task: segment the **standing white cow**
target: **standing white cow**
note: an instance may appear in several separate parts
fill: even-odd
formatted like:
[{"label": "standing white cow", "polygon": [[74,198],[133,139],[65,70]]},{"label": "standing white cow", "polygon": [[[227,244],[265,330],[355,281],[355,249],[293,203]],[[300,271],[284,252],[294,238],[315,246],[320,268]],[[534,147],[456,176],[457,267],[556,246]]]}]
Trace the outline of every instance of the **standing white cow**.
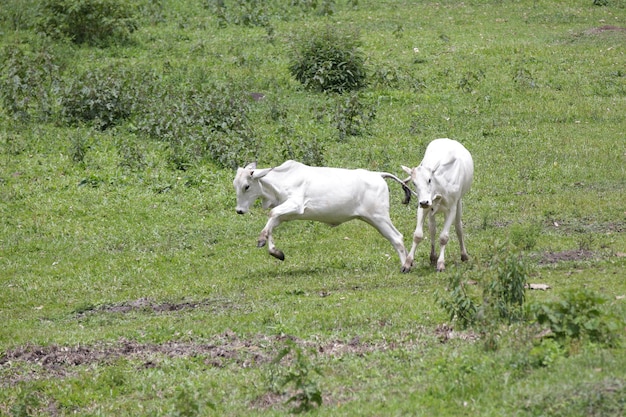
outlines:
[{"label": "standing white cow", "polygon": [[323,167],[312,167],[290,160],[274,168],[257,169],[256,163],[252,163],[243,168],[238,168],[233,184],[237,195],[236,213],[245,214],[256,199],[261,198],[263,208],[270,208],[269,219],[258,239],[258,247],[263,247],[267,242],[270,255],[284,261],[284,253],[276,248],[272,239],[272,230],[282,222],[294,220],[309,220],[318,221],[335,226],[353,219],[360,219],[371,225],[390,241],[400,257],[401,265],[405,265],[407,253],[403,241],[403,236],[392,224],[389,214],[389,191],[384,178],[391,178],[402,184],[407,199],[410,191],[400,178],[388,173],[376,172],[359,169],[354,170]]},{"label": "standing white cow", "polygon": [[[419,202],[417,213],[417,224],[413,239],[413,244],[402,269],[409,270],[413,263],[416,247],[423,239],[424,212],[428,211],[429,228],[431,243],[430,261],[432,265],[436,265],[438,271],[443,271],[445,267],[444,252],[449,239],[449,229],[454,221],[457,236],[459,240],[462,261],[466,261],[468,257],[463,238],[462,221],[462,198],[470,189],[473,179],[473,173],[474,169],[472,156],[466,148],[458,142],[450,139],[435,139],[428,145],[423,159],[419,166],[415,168],[402,167],[410,176],[406,181],[412,180],[416,188]],[[440,253],[438,258],[435,253],[435,240],[436,226],[435,215],[440,212],[444,214],[444,227],[439,237]]]}]

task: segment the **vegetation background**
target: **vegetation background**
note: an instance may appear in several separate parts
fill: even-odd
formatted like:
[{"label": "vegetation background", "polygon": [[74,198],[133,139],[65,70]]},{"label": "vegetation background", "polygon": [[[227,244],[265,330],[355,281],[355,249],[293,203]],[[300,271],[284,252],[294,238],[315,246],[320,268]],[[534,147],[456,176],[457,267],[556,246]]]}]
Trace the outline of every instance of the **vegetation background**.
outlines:
[{"label": "vegetation background", "polygon": [[[464,1],[276,0],[2,0],[0,14],[0,416],[49,415],[280,415],[303,412],[319,415],[622,416],[626,410],[626,353],[623,346],[626,285],[626,2],[622,0],[468,0]],[[417,166],[428,142],[441,136],[460,140],[474,155],[476,175],[472,190],[465,198],[464,221],[471,261],[461,264],[455,238],[448,247],[446,272],[438,274],[427,262],[428,242],[419,247],[416,268],[405,276],[388,242],[364,223],[352,222],[336,228],[304,221],[281,225],[274,237],[287,256],[282,264],[254,245],[266,218],[259,206],[247,217],[234,214],[233,169],[253,160],[270,167],[290,158],[311,164],[401,172],[400,164]],[[415,207],[402,207],[400,188],[390,182],[392,219],[409,244],[415,224]],[[549,291],[529,291],[524,284],[547,284]]]}]

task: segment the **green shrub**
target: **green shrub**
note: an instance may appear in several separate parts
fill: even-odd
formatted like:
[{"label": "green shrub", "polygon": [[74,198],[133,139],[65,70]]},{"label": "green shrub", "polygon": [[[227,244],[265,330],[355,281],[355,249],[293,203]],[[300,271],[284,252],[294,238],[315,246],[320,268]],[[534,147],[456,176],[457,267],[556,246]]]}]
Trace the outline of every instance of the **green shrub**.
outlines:
[{"label": "green shrub", "polygon": [[90,71],[75,78],[67,81],[67,85],[61,92],[60,101],[62,119],[71,126],[85,122],[91,123],[100,130],[104,130],[115,125],[130,116],[134,103],[132,83],[125,71],[117,71],[109,68],[107,69]]},{"label": "green shrub", "polygon": [[539,324],[547,326],[550,330],[553,338],[561,343],[566,344],[573,340],[587,339],[593,342],[613,346],[618,344],[624,324],[624,320],[601,310],[601,305],[607,302],[605,298],[589,290],[580,289],[570,291],[565,294],[563,299],[551,302],[537,303],[531,306],[532,313]]},{"label": "green shrub", "polygon": [[119,41],[124,42],[129,40],[131,34],[137,29],[138,25],[134,15],[134,9],[131,2],[119,0],[43,0],[41,18],[37,25],[43,32],[54,37],[67,37],[73,42],[79,44],[85,43],[96,46],[105,46],[112,42]]},{"label": "green shrub", "polygon": [[325,28],[302,33],[294,42],[289,70],[294,77],[308,89],[317,91],[342,93],[357,90],[365,86],[366,82],[365,58],[359,49],[360,41],[356,32],[336,27],[325,26]]},{"label": "green shrub", "polygon": [[147,99],[140,104],[135,121],[135,126],[139,132],[169,144],[171,153],[170,160],[178,169],[184,169],[195,160],[204,157],[208,157],[223,167],[234,168],[241,166],[244,162],[256,159],[257,143],[248,124],[249,102],[245,94],[226,87],[212,86],[199,90],[191,89],[187,91],[156,91],[159,87],[155,85],[152,92],[147,92]]}]

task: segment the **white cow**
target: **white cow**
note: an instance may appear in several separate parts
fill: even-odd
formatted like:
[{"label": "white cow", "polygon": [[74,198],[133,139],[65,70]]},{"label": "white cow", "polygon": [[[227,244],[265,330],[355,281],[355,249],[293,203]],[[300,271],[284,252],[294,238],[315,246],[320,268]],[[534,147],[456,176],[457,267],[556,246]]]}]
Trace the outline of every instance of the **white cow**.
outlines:
[{"label": "white cow", "polygon": [[270,208],[269,219],[258,239],[258,247],[263,247],[267,242],[270,255],[284,261],[284,253],[276,248],[272,239],[272,230],[282,222],[294,220],[309,220],[318,221],[335,226],[353,219],[360,219],[371,225],[390,241],[400,257],[401,265],[405,265],[407,253],[403,241],[403,236],[392,224],[389,214],[389,191],[384,178],[391,178],[402,184],[407,200],[410,192],[401,179],[389,173],[375,172],[359,169],[353,170],[323,167],[312,167],[290,160],[274,168],[257,169],[256,163],[252,163],[243,168],[238,168],[233,184],[237,195],[236,213],[245,214],[256,199],[261,198],[263,208]]},{"label": "white cow", "polygon": [[[431,243],[430,261],[432,265],[436,265],[438,271],[443,271],[445,267],[444,252],[449,239],[449,230],[453,221],[460,246],[462,262],[469,258],[464,244],[461,219],[462,215],[462,198],[470,189],[473,179],[473,173],[474,169],[472,156],[464,146],[458,142],[450,139],[435,139],[428,145],[423,159],[419,166],[415,168],[402,167],[410,176],[406,181],[412,180],[417,190],[419,205],[417,212],[417,224],[413,239],[413,244],[403,266],[403,270],[409,270],[413,263],[416,247],[423,239],[424,212],[428,211],[429,228]],[[444,214],[444,227],[439,237],[440,251],[439,258],[435,253],[435,240],[436,226],[435,215],[440,212]]]}]

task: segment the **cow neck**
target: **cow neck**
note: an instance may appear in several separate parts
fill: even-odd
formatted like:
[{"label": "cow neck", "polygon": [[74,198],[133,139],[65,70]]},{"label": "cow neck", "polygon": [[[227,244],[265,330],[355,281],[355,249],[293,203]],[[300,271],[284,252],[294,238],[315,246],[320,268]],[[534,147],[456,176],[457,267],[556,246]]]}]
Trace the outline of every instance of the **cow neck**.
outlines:
[{"label": "cow neck", "polygon": [[270,168],[272,169],[264,176],[258,180],[262,195],[263,205],[268,207],[272,207],[280,203],[279,198],[280,193],[278,189],[270,182],[265,181],[266,177],[273,172],[274,168]]}]

